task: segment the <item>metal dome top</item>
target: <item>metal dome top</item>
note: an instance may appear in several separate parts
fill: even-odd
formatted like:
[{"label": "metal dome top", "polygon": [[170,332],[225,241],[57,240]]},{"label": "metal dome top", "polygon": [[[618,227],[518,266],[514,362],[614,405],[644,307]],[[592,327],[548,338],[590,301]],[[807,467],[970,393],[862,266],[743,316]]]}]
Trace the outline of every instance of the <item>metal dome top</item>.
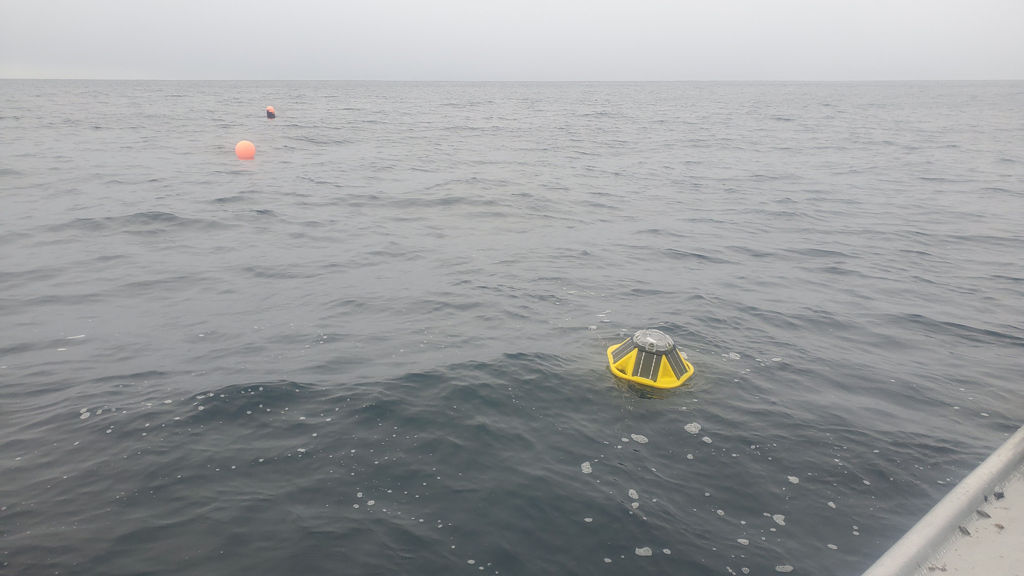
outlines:
[{"label": "metal dome top", "polygon": [[643,329],[636,332],[632,338],[634,344],[641,349],[652,353],[663,354],[671,350],[675,347],[674,343],[671,337],[664,333],[656,329]]}]

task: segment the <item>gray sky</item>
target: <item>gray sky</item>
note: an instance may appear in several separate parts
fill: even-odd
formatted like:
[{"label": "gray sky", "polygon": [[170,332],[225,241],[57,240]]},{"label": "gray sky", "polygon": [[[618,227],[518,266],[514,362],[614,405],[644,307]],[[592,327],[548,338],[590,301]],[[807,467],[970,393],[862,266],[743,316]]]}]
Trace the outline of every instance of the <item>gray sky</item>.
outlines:
[{"label": "gray sky", "polygon": [[0,77],[214,79],[557,80],[855,80],[1024,78],[1024,0],[339,0],[0,0]]}]

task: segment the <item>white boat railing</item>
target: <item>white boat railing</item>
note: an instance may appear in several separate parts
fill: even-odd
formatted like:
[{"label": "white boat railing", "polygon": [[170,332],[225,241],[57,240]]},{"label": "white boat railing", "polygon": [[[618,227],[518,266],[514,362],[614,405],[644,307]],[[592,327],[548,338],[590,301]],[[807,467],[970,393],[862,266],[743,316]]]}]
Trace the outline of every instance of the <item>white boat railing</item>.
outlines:
[{"label": "white boat railing", "polygon": [[929,560],[943,551],[961,533],[961,528],[994,493],[1001,484],[1007,482],[1024,461],[1024,427],[1021,427],[1004,443],[952,490],[864,573],[863,576],[908,576],[924,571]]}]

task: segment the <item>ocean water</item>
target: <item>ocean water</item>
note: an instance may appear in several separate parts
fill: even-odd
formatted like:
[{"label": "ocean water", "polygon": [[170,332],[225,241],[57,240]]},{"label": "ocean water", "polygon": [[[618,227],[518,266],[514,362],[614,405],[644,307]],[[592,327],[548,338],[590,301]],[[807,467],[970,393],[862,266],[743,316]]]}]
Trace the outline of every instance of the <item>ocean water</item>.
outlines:
[{"label": "ocean water", "polygon": [[[220,574],[858,574],[1024,421],[1024,83],[391,83],[26,81],[0,80],[0,574]],[[697,370],[685,388],[655,393],[617,381],[608,370],[604,349],[648,326],[671,334]],[[256,143],[255,160],[239,161],[232,149],[241,138]]]}]

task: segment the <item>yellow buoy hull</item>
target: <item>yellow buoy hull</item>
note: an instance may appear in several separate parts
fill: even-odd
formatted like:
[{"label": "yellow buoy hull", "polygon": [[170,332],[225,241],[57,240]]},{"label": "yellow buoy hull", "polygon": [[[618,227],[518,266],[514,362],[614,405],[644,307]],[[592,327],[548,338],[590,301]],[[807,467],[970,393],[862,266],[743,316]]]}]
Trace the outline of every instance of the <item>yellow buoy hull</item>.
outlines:
[{"label": "yellow buoy hull", "polygon": [[[682,355],[667,336],[655,330],[642,330],[632,337],[607,349],[607,355],[610,368],[614,375],[623,379],[656,388],[666,389],[680,386],[695,373],[694,367]],[[657,337],[664,338],[658,345],[651,345],[649,338],[650,333],[657,333]]]}]

